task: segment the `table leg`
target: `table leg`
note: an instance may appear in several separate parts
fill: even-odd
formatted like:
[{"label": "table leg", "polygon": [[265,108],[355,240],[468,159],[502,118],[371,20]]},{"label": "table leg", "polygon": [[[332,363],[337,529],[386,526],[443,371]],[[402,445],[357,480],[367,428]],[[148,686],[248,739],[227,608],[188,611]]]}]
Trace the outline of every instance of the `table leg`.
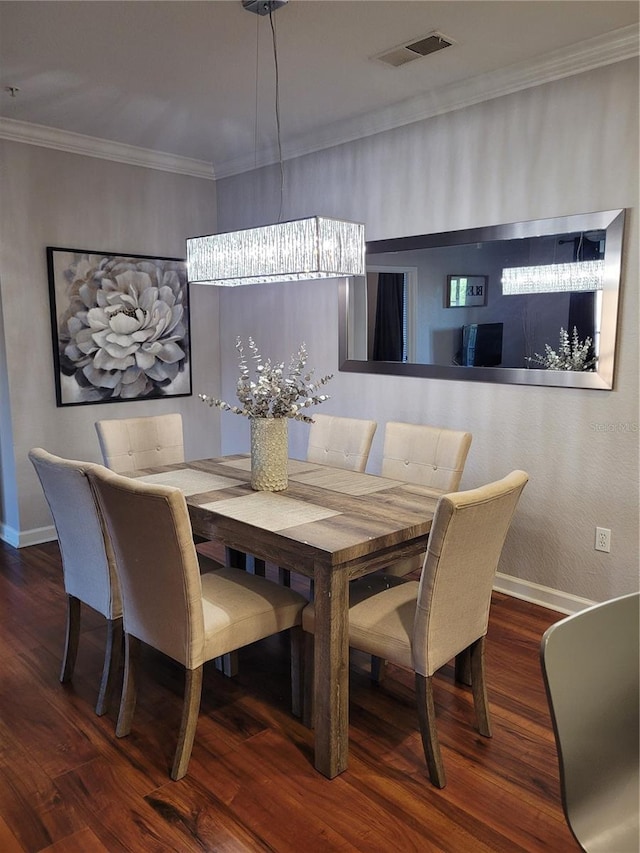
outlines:
[{"label": "table leg", "polygon": [[348,635],[348,581],[346,572],[317,565],[315,572],[314,712],[315,730],[315,768],[328,778],[333,778],[346,769],[348,760],[348,672],[349,658]]},{"label": "table leg", "polygon": [[225,556],[226,566],[236,568],[246,570],[246,555],[242,552],[227,546],[225,549]]}]

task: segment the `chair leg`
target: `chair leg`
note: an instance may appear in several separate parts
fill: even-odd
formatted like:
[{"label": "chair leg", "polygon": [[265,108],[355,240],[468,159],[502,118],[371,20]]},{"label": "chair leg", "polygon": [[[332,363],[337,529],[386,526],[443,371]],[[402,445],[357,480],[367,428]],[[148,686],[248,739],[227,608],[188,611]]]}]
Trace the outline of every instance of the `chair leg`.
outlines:
[{"label": "chair leg", "polygon": [[246,570],[247,562],[246,554],[230,547],[226,546],[225,549],[225,566]]},{"label": "chair leg", "polygon": [[308,728],[314,728],[314,635],[303,631],[303,685],[302,718],[303,724]]},{"label": "chair leg", "polygon": [[299,718],[302,716],[302,709],[304,702],[303,690],[304,678],[304,632],[300,626],[295,626],[289,629],[291,653],[291,676],[292,698],[292,711],[293,715]]},{"label": "chair leg", "polygon": [[140,640],[125,632],[125,663],[123,687],[116,729],[116,737],[123,737],[130,733],[133,716],[135,710],[137,686],[136,681],[137,667],[141,644]]},{"label": "chair leg", "polygon": [[486,737],[492,737],[490,717],[486,690],[485,667],[485,637],[481,637],[469,646],[471,665],[471,682],[475,713],[480,734]]},{"label": "chair leg", "polygon": [[371,655],[371,680],[379,684],[380,684],[384,681],[387,671],[387,661],[383,658]]},{"label": "chair leg", "polygon": [[455,656],[455,680],[469,687],[472,683],[471,667],[470,658],[470,646]]},{"label": "chair leg", "polygon": [[65,646],[61,671],[60,676],[60,682],[64,683],[69,681],[73,675],[78,649],[80,631],[81,611],[81,601],[77,597],[67,594],[67,618],[66,623]]},{"label": "chair leg", "polygon": [[200,707],[203,675],[203,666],[201,665],[193,670],[187,669],[185,673],[185,688],[183,709],[177,746],[170,777],[175,781],[179,780],[186,774],[191,755],[196,730]]},{"label": "chair leg", "polygon": [[291,587],[291,574],[289,570],[281,568],[278,569],[279,575],[279,583],[286,587]]},{"label": "chair leg", "polygon": [[259,558],[252,557],[253,567],[253,574],[257,576],[264,577],[266,576],[266,565],[265,561]]},{"label": "chair leg", "polygon": [[227,678],[235,677],[239,671],[239,659],[237,651],[233,651],[215,659],[215,663],[216,669],[224,674]]},{"label": "chair leg", "polygon": [[435,722],[435,709],[433,697],[432,678],[415,673],[416,694],[420,727],[424,752],[431,782],[438,788],[445,788],[446,780]]},{"label": "chair leg", "polygon": [[96,709],[96,714],[100,716],[104,715],[108,709],[109,700],[111,696],[116,675],[119,667],[122,648],[122,617],[107,621],[107,633],[103,668]]}]

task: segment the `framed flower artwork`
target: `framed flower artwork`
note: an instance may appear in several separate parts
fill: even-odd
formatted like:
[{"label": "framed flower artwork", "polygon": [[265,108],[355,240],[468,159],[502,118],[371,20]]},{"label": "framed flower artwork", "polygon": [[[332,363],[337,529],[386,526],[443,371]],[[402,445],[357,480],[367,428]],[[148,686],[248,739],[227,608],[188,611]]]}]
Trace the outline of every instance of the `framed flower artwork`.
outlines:
[{"label": "framed flower artwork", "polygon": [[109,253],[52,247],[47,247],[47,259],[57,406],[108,403],[191,395],[191,376],[189,313],[186,263],[183,259]]}]

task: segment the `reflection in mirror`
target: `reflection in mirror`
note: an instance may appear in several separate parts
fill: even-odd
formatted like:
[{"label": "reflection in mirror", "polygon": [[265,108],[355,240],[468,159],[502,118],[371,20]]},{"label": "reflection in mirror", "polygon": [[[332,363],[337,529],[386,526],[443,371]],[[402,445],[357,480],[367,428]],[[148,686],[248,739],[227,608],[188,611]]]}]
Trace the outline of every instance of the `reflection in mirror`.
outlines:
[{"label": "reflection in mirror", "polygon": [[367,276],[345,280],[340,290],[340,370],[458,379],[607,389],[612,388],[624,213],[623,209],[454,232],[372,241],[367,244]]}]

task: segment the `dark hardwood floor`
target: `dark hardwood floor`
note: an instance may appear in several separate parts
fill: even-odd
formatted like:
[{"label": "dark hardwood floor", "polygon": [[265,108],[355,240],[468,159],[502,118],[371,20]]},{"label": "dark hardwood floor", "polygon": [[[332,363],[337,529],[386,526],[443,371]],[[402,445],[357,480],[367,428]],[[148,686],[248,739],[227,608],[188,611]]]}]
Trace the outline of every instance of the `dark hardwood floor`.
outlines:
[{"label": "dark hardwood floor", "polygon": [[446,667],[436,681],[436,709],[448,784],[442,791],[429,784],[417,724],[411,674],[392,666],[382,687],[370,683],[365,656],[352,656],[350,715],[350,761],[348,771],[330,782],[312,768],[312,734],[289,712],[288,643],[279,636],[240,651],[240,675],[229,680],[207,664],[200,718],[188,776],[176,783],[168,779],[179,721],[183,683],[178,666],[147,648],[131,736],[115,739],[116,697],[108,714],[98,719],[94,712],[101,668],[105,632],[103,618],[84,607],[80,651],[72,684],[58,683],[65,615],[59,553],[56,542],[17,550],[0,542],[0,852],[187,851],[439,851],[462,853],[577,850],[561,810],[556,755],[538,659],[540,635],[562,615],[495,593],[488,637],[488,678],[494,737],[484,739],[474,730],[470,691],[453,684],[453,667]]}]

